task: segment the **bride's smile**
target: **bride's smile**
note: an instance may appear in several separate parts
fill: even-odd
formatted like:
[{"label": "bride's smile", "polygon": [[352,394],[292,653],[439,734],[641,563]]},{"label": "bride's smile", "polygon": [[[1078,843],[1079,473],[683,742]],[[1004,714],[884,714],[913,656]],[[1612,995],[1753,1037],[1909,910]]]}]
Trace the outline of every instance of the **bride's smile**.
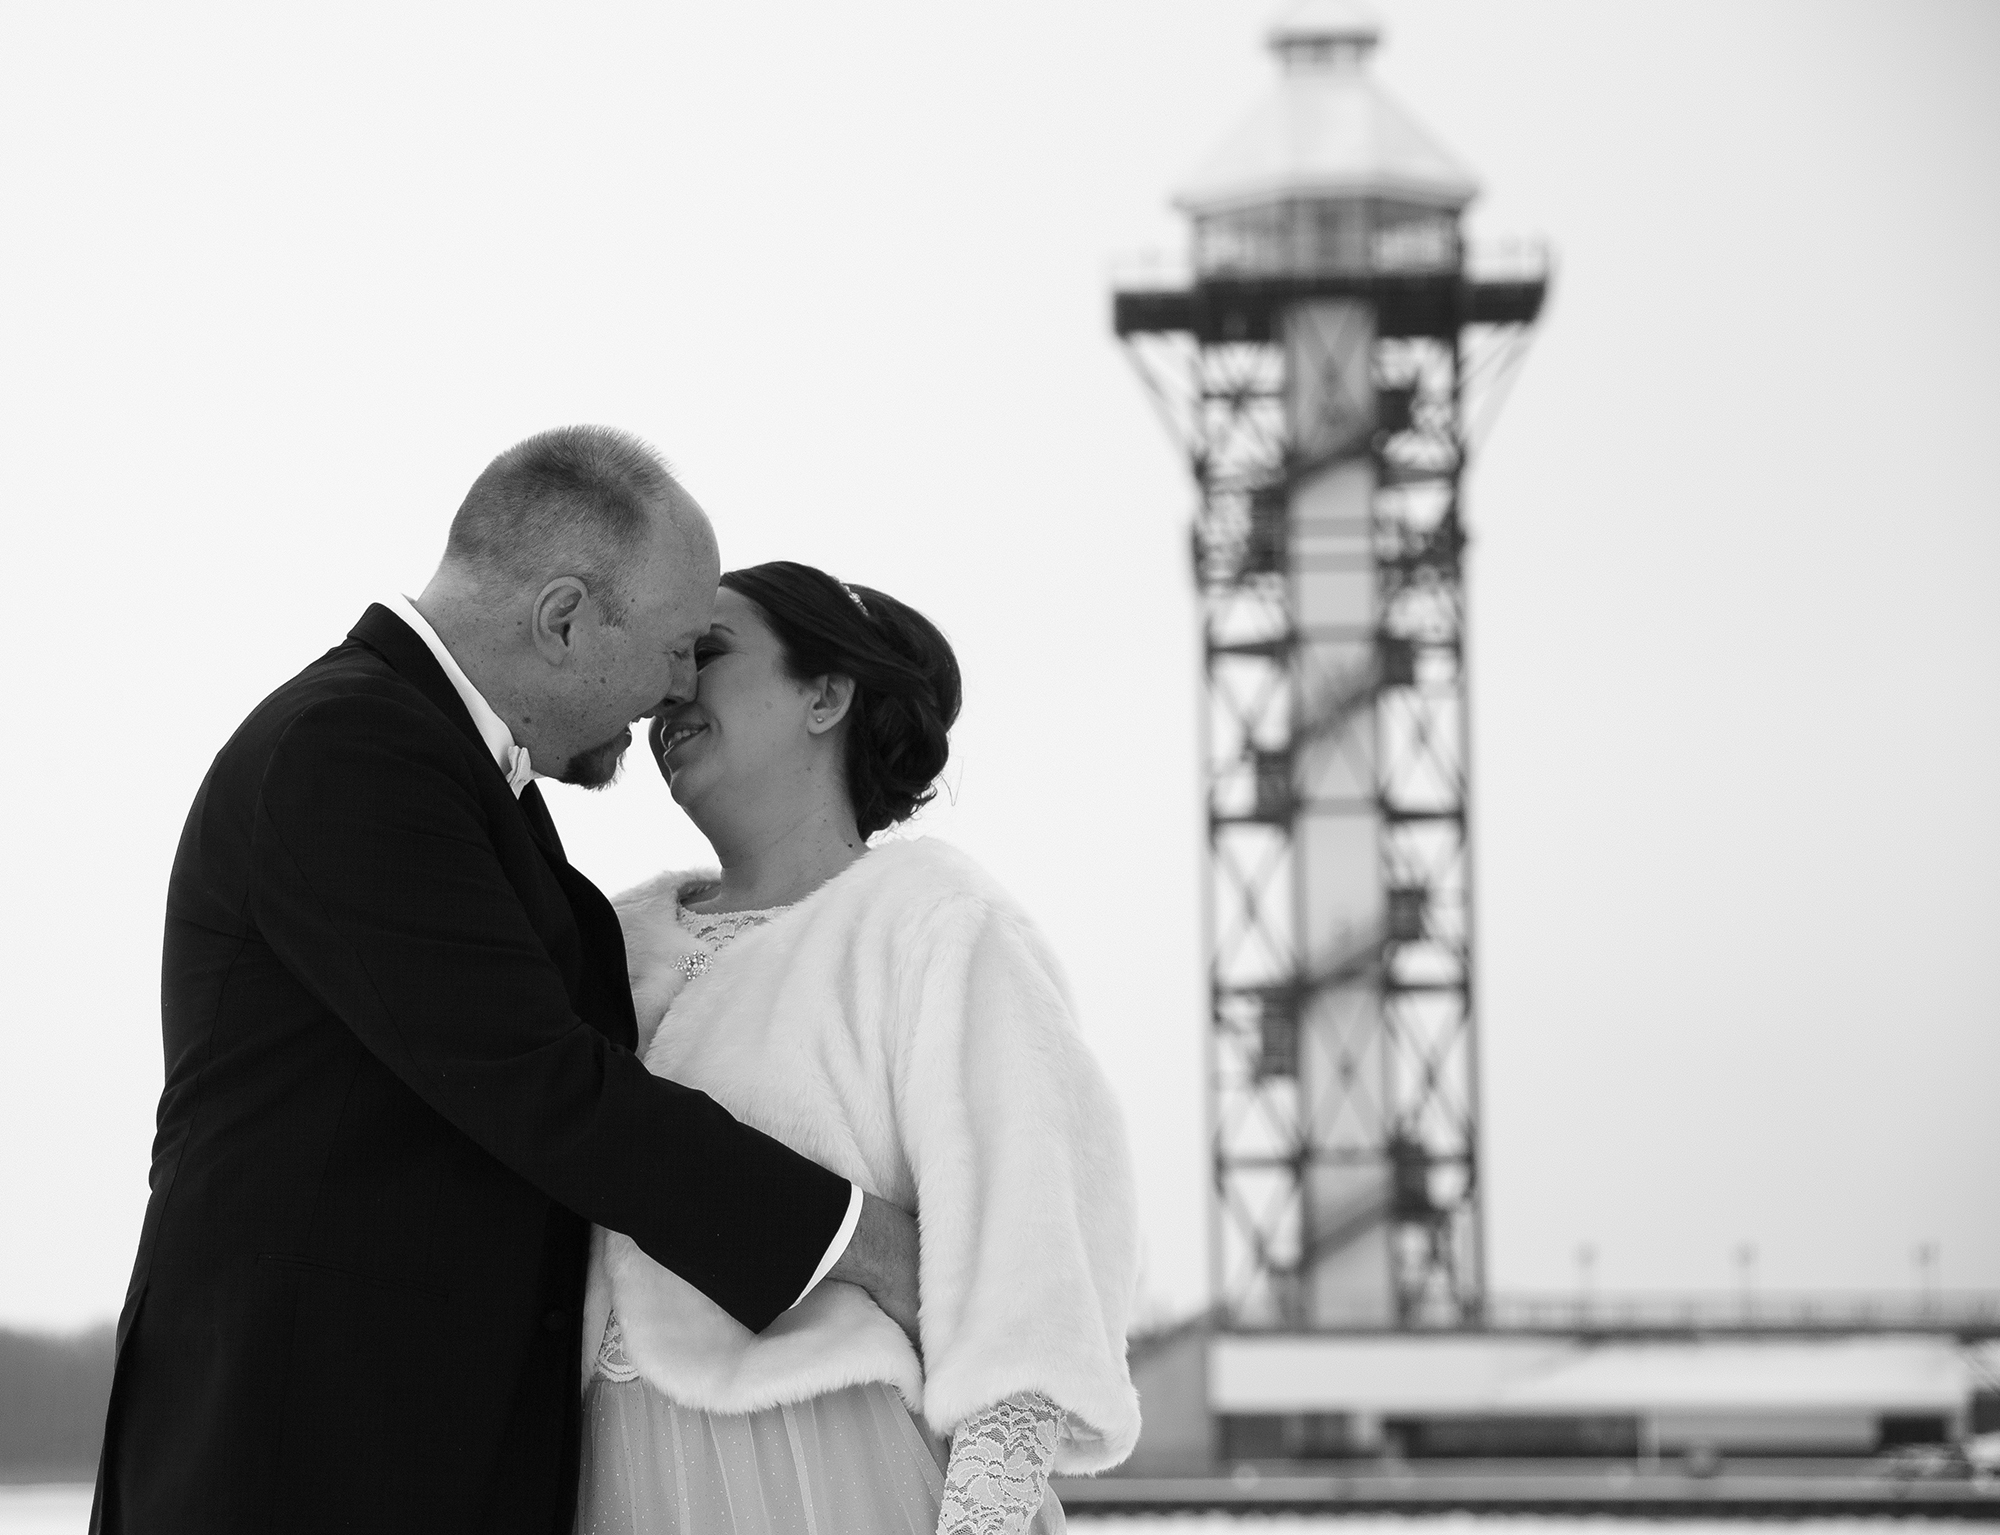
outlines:
[{"label": "bride's smile", "polygon": [[705,730],[706,725],[684,719],[678,719],[670,724],[664,721],[657,722],[654,729],[656,757],[671,771],[671,758],[676,749]]}]

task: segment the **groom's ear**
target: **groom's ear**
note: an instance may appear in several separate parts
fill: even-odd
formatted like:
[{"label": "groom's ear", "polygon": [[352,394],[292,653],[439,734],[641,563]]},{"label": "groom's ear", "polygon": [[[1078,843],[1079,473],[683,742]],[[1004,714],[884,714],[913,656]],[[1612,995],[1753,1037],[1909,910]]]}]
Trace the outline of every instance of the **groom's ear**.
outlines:
[{"label": "groom's ear", "polygon": [[831,729],[845,717],[851,707],[856,690],[854,680],[846,675],[830,674],[814,679],[808,699],[807,727],[810,734],[821,734]]},{"label": "groom's ear", "polygon": [[550,581],[536,597],[531,612],[531,640],[539,654],[551,666],[564,666],[572,657],[575,639],[575,627],[587,606],[588,592],[585,585],[578,577],[564,576]]}]

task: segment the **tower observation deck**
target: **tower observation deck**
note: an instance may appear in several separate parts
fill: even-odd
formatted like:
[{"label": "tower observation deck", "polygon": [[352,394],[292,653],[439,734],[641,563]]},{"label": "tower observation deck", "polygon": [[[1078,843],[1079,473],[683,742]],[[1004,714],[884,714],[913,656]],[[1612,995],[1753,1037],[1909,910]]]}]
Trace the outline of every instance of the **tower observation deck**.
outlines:
[{"label": "tower observation deck", "polygon": [[1344,0],[1309,0],[1284,14],[1268,39],[1281,67],[1276,88],[1175,198],[1191,224],[1191,276],[1116,291],[1113,321],[1184,451],[1197,491],[1191,554],[1202,606],[1206,691],[1203,740],[1213,1176],[1212,1292],[1230,1331],[1460,1327],[1483,1320],[1463,485],[1469,452],[1543,305],[1547,263],[1534,253],[1500,270],[1468,253],[1461,222],[1476,182],[1373,78],[1368,63],[1381,31],[1370,11]]}]

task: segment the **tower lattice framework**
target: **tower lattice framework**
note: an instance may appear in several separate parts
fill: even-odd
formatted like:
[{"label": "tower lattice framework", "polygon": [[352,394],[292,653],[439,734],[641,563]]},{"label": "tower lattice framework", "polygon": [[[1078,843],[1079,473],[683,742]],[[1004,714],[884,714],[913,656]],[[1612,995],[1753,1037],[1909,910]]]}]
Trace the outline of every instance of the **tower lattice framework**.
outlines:
[{"label": "tower lattice framework", "polygon": [[1232,1328],[1465,1325],[1482,1317],[1484,1284],[1479,1148],[1463,483],[1470,445],[1520,356],[1546,286],[1539,275],[1479,282],[1454,263],[1435,271],[1203,278],[1186,287],[1119,292],[1114,322],[1185,452],[1198,494],[1191,545],[1204,634],[1203,790],[1206,801],[1210,1112],[1213,1162],[1212,1290]]}]

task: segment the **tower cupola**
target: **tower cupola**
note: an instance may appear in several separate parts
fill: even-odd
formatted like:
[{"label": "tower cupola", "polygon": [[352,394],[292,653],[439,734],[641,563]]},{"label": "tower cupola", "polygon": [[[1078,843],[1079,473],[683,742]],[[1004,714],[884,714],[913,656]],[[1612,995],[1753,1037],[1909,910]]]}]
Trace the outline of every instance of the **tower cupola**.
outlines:
[{"label": "tower cupola", "polygon": [[1194,270],[1204,277],[1281,277],[1456,269],[1461,263],[1459,216],[1478,190],[1471,173],[1378,84],[1368,65],[1382,32],[1373,10],[1358,0],[1300,0],[1282,14],[1267,36],[1282,69],[1275,89],[1181,188],[1174,202],[1193,222]]}]

